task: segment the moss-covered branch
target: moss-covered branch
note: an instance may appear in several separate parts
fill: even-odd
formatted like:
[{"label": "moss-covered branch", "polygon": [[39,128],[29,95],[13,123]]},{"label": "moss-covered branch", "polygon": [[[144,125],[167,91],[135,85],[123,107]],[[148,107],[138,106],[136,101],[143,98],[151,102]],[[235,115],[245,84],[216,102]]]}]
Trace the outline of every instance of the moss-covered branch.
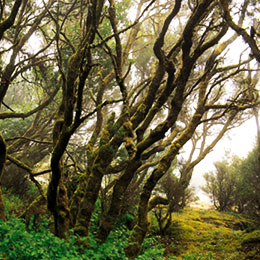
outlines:
[{"label": "moss-covered branch", "polygon": [[41,194],[43,194],[43,192],[42,188],[40,184],[34,177],[32,172],[32,168],[27,165],[14,157],[9,154],[7,154],[7,159],[13,163],[17,166],[21,168],[26,171],[29,175],[30,180],[35,184]]},{"label": "moss-covered branch", "polygon": [[[5,31],[9,29],[14,23],[20,7],[23,1],[21,0],[16,0],[14,4],[10,14],[8,18],[1,23],[0,24],[0,42],[2,38]],[[27,1],[28,0],[24,1],[27,2]]]},{"label": "moss-covered branch", "polygon": [[54,91],[43,100],[41,104],[32,110],[28,112],[20,113],[16,113],[4,112],[0,113],[0,119],[13,118],[21,118],[23,119],[28,117],[38,112],[49,105],[53,100],[57,93],[59,89],[59,87],[57,87]]},{"label": "moss-covered branch", "polygon": [[192,136],[196,128],[199,124],[205,110],[204,106],[205,100],[206,91],[208,83],[209,78],[207,76],[200,86],[197,108],[188,126],[181,135],[181,136],[174,141],[170,147],[168,152],[162,157],[159,163],[145,183],[142,191],[140,196],[140,200],[138,208],[138,220],[136,225],[129,239],[129,245],[125,250],[128,257],[133,258],[137,256],[143,242],[144,238],[149,226],[149,222],[147,216],[149,209],[149,202],[151,195],[152,191],[157,183],[170,167],[173,160],[176,156],[181,148]]},{"label": "moss-covered branch", "polygon": [[229,1],[223,0],[220,1],[220,6],[221,6],[224,12],[224,17],[231,28],[238,34],[242,36],[244,40],[249,46],[251,49],[252,53],[258,62],[260,62],[260,51],[254,38],[255,37],[251,37],[246,30],[239,25],[236,24],[233,20],[230,14],[229,7]]}]

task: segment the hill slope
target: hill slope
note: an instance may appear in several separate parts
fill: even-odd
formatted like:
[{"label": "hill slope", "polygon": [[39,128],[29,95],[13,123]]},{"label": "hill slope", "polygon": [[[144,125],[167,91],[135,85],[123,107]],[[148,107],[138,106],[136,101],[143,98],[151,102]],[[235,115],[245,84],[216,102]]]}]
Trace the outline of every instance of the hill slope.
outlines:
[{"label": "hill slope", "polygon": [[[175,213],[173,216],[173,223],[163,240],[166,250],[166,259],[189,259],[191,260],[195,259],[234,260],[247,260],[251,259],[256,260],[260,260],[260,230],[255,221],[237,214],[229,213],[221,213],[214,210],[204,210],[196,208],[189,208],[180,213]],[[195,258],[188,258],[187,255],[196,256]],[[205,257],[198,258],[201,254]]]}]

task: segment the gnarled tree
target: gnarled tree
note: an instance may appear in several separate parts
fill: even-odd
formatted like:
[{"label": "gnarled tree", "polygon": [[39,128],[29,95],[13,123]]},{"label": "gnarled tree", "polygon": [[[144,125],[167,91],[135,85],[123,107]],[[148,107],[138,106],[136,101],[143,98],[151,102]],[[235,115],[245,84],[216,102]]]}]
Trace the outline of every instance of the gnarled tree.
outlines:
[{"label": "gnarled tree", "polygon": [[[184,191],[189,184],[193,169],[211,150],[229,129],[246,119],[247,111],[259,104],[258,96],[249,94],[251,90],[256,93],[256,85],[241,85],[236,78],[249,70],[253,75],[258,68],[250,54],[245,52],[247,46],[240,43],[236,30],[235,36],[229,27],[236,28],[224,1],[207,0],[193,1],[178,0],[165,2],[140,0],[136,3],[112,0],[66,1],[42,3],[42,16],[38,15],[32,27],[39,31],[46,44],[46,58],[51,60],[38,63],[39,71],[43,74],[49,64],[56,78],[55,85],[61,89],[58,98],[58,110],[50,109],[53,123],[52,148],[50,164],[51,176],[47,194],[48,207],[54,218],[56,235],[64,238],[70,227],[80,236],[88,236],[90,231],[90,222],[100,193],[107,195],[100,218],[100,226],[95,238],[101,243],[105,240],[129,205],[126,199],[132,191],[138,193],[131,203],[138,203],[137,221],[129,240],[129,246],[126,250],[127,257],[134,258],[138,253],[149,227],[148,213],[154,203],[168,201],[152,199],[152,193],[158,182],[166,174],[174,160],[179,160],[178,154],[189,141],[193,142],[193,149],[176,182],[178,189]],[[16,58],[27,38],[13,45],[13,55],[3,74],[0,95],[5,93],[9,81],[5,81],[15,70]],[[237,24],[241,29],[251,2],[246,0],[243,4],[235,3],[239,17]],[[242,47],[241,52],[235,57],[230,57],[228,47],[238,42]],[[218,132],[208,144],[206,140],[211,130],[215,125]],[[134,19],[127,15],[130,9],[137,12]],[[194,153],[197,144],[201,144],[199,154]],[[48,78],[43,78],[43,82],[48,85]],[[25,167],[29,173],[31,167]],[[30,61],[40,61],[34,58]]]}]

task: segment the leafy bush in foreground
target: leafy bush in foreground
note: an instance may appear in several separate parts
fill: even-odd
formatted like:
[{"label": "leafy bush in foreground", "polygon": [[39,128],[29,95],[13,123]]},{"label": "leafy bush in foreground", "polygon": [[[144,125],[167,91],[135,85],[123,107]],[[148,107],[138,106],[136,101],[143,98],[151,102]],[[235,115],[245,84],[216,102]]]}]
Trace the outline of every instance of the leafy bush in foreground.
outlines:
[{"label": "leafy bush in foreground", "polygon": [[[30,224],[28,228],[22,219],[11,217],[9,221],[6,222],[0,221],[0,238],[1,242],[0,247],[0,257],[10,260],[47,260],[51,259],[60,260],[83,260],[88,259],[102,260],[107,259],[116,260],[120,259],[121,260],[127,259],[124,254],[124,248],[127,242],[127,236],[129,231],[122,227],[119,228],[112,232],[105,244],[98,245],[94,238],[91,236],[86,239],[88,243],[88,250],[83,250],[76,245],[76,236],[72,234],[68,237],[68,241],[58,238],[48,231],[48,225],[47,221],[43,221],[42,225],[36,230]],[[158,260],[163,258],[163,249],[160,249],[160,244],[157,243],[156,238],[149,238],[144,243],[144,248],[141,255],[135,259],[144,260],[149,260],[151,259]]]}]

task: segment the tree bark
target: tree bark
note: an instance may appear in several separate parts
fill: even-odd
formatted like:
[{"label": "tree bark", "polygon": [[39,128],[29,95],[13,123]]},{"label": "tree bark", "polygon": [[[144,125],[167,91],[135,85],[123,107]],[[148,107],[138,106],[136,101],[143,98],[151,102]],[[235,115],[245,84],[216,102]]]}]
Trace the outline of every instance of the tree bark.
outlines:
[{"label": "tree bark", "polygon": [[67,191],[64,182],[64,175],[62,157],[68,143],[70,136],[69,134],[64,134],[64,131],[61,131],[63,124],[63,120],[57,119],[54,127],[53,134],[54,150],[51,159],[51,167],[52,171],[51,180],[49,184],[48,189],[47,196],[48,208],[54,216],[55,233],[58,237],[65,238],[66,234],[69,230],[69,225],[70,217],[69,212]]},{"label": "tree bark", "polygon": [[[9,16],[6,20],[1,23],[0,24],[0,40],[1,40],[5,31],[7,30],[14,24],[15,20],[16,17],[20,7],[23,1],[21,0],[16,0]],[[27,2],[26,0],[25,3]]]},{"label": "tree bark", "polygon": [[3,137],[0,132],[0,219],[4,220],[5,222],[6,218],[4,209],[3,194],[2,196],[1,184],[1,180],[5,163],[6,159],[6,145],[5,141]]},{"label": "tree bark", "polygon": [[253,113],[256,121],[257,135],[257,155],[259,167],[260,169],[260,130],[259,115],[258,110],[255,106],[255,108],[253,108]]},{"label": "tree bark", "polygon": [[[110,134],[108,130],[109,126],[108,123],[103,132],[100,143],[104,143],[98,148],[98,152],[96,157],[93,162],[93,166],[89,175],[87,178],[87,181],[83,197],[80,202],[79,209],[75,226],[75,232],[81,236],[87,236],[89,233],[89,227],[91,219],[93,213],[100,189],[102,180],[107,168],[110,164],[114,157],[120,145],[122,144],[125,133],[123,126],[119,129],[117,133],[111,141],[107,139]],[[82,192],[77,191],[81,194]]]},{"label": "tree bark", "polygon": [[113,191],[111,204],[108,211],[103,214],[102,219],[101,225],[98,232],[97,237],[100,241],[104,242],[113,228],[117,221],[120,215],[123,203],[124,195],[126,191],[128,186],[137,170],[141,164],[141,160],[137,158],[135,158],[129,162],[127,167],[123,174],[121,176],[117,181],[114,187]]}]

